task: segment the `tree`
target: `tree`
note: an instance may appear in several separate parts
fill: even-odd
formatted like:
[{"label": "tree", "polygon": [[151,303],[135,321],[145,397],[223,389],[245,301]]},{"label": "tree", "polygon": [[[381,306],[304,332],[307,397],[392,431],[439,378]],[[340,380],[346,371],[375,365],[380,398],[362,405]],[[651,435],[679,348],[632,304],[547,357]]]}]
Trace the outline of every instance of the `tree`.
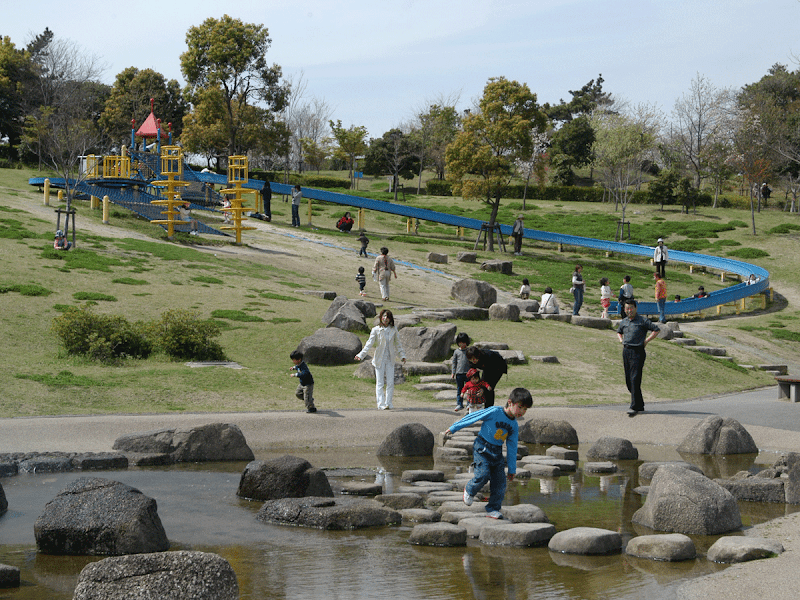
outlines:
[{"label": "tree", "polygon": [[615,199],[615,209],[621,205],[622,211],[621,220],[624,224],[626,207],[632,196],[633,189],[641,180],[643,175],[642,168],[645,159],[651,157],[656,145],[658,122],[655,112],[647,107],[639,107],[634,114],[627,115],[608,113],[597,113],[592,121],[596,138],[593,146],[594,164],[599,173],[603,185]]},{"label": "tree", "polygon": [[404,134],[400,129],[395,128],[387,132],[380,138],[370,140],[370,145],[366,152],[364,170],[367,174],[376,175],[388,172],[392,175],[394,196],[395,203],[398,199],[399,176],[405,179],[413,179],[417,166],[415,141],[412,136]]},{"label": "tree", "polygon": [[340,119],[335,123],[330,119],[329,124],[337,146],[334,150],[334,155],[347,163],[349,170],[349,175],[352,186],[354,174],[355,162],[356,157],[363,155],[366,151],[368,147],[365,139],[368,133],[366,127],[351,125],[348,129],[344,129]]},{"label": "tree", "polygon": [[[208,18],[200,26],[190,27],[186,35],[187,51],[181,55],[181,70],[188,84],[186,90],[188,99],[194,103],[200,90],[208,88],[218,88],[222,94],[229,155],[238,154],[247,149],[243,143],[248,128],[268,129],[276,123],[275,113],[281,111],[287,102],[289,89],[280,83],[281,73],[280,65],[267,65],[265,55],[271,44],[267,29],[262,25],[248,24],[225,15],[220,19]],[[262,121],[248,119],[251,113],[247,106],[263,104]]]},{"label": "tree", "polygon": [[527,194],[530,178],[535,175],[540,188],[544,188],[546,171],[546,163],[548,159],[547,150],[550,145],[550,131],[540,132],[537,126],[532,129],[532,141],[531,152],[529,156],[521,156],[516,159],[516,165],[517,173],[522,175],[525,180],[525,186],[523,194],[523,210],[525,210]]},{"label": "tree", "polygon": [[100,123],[110,138],[118,143],[130,138],[131,122],[133,120],[140,124],[147,118],[151,108],[150,99],[154,100],[155,109],[164,126],[171,122],[173,135],[177,138],[181,135],[184,117],[189,110],[177,80],[167,81],[163,75],[151,69],[140,70],[135,67],[128,67],[117,75],[101,118]]},{"label": "tree", "polygon": [[691,85],[690,91],[677,100],[673,109],[673,117],[675,125],[673,138],[679,151],[685,162],[689,164],[694,172],[695,188],[700,189],[703,178],[707,171],[706,159],[708,155],[706,151],[707,146],[723,140],[728,130],[727,123],[731,115],[731,104],[732,96],[729,90],[716,88],[704,77],[698,73]]},{"label": "tree", "polygon": [[[448,180],[452,182],[454,192],[466,198],[480,198],[492,208],[488,227],[493,231],[502,196],[514,175],[514,163],[517,158],[531,156],[533,142],[532,133],[534,128],[545,129],[546,117],[537,104],[537,98],[526,85],[500,77],[489,79],[479,103],[478,110],[463,119],[463,128],[448,147],[446,152]],[[489,249],[493,252],[493,237],[489,235]]]},{"label": "tree", "polygon": [[20,143],[24,122],[26,90],[30,90],[36,77],[35,65],[31,60],[29,52],[16,48],[14,44],[9,37],[2,37],[0,41],[0,139],[7,137],[9,141],[8,150],[12,149]]},{"label": "tree", "polygon": [[555,171],[553,177],[555,181],[564,185],[574,185],[574,169],[583,167],[591,163],[592,155],[592,146],[595,140],[595,134],[589,119],[586,115],[580,115],[564,124],[552,134],[551,151],[551,162]]},{"label": "tree", "polygon": [[184,116],[182,128],[181,142],[184,148],[190,152],[203,155],[207,161],[207,166],[211,168],[211,161],[222,156],[229,140],[227,130],[225,126],[225,107],[221,91],[217,88],[207,88],[197,92],[193,110]]},{"label": "tree", "polygon": [[411,126],[411,134],[415,139],[415,152],[418,164],[419,174],[417,193],[421,190],[422,171],[430,165],[435,171],[438,179],[444,179],[446,159],[445,154],[447,146],[454,138],[460,126],[460,119],[455,107],[457,100],[456,96],[448,98],[440,98],[438,102],[429,104],[426,109],[418,111]]},{"label": "tree", "polygon": [[761,199],[760,186],[772,169],[772,162],[767,151],[767,134],[758,115],[746,109],[738,112],[737,119],[738,123],[734,139],[734,163],[742,174],[745,184],[749,190],[751,214],[752,234],[756,236],[755,207],[757,201],[759,213]]},{"label": "tree", "polygon": [[604,80],[600,73],[597,79],[592,79],[579,90],[568,92],[573,96],[569,103],[565,103],[563,99],[556,105],[545,104],[542,109],[550,119],[566,123],[581,115],[591,117],[598,109],[606,111],[610,110],[614,102],[611,94],[603,91],[602,86]]}]

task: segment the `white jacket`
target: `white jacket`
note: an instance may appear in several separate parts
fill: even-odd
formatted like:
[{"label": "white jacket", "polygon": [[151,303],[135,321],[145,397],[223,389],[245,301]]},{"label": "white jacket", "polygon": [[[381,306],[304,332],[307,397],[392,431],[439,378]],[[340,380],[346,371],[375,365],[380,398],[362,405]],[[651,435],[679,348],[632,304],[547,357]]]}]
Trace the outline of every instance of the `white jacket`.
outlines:
[{"label": "white jacket", "polygon": [[361,359],[365,357],[370,349],[375,345],[375,349],[372,361],[373,366],[377,366],[389,361],[393,364],[396,361],[398,354],[401,359],[405,359],[405,353],[399,338],[399,332],[395,326],[384,327],[379,325],[372,328],[369,339],[357,356]]},{"label": "white jacket", "polygon": [[668,250],[665,245],[659,246],[657,245],[654,250],[654,258],[653,256],[654,263],[656,263],[668,260]]}]

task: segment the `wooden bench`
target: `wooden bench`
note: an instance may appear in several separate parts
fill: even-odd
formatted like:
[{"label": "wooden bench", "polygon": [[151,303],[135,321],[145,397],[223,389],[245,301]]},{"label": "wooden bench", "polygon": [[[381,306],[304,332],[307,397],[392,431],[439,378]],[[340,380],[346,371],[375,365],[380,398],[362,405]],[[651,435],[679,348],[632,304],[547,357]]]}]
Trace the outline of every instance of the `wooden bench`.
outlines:
[{"label": "wooden bench", "polygon": [[799,402],[798,393],[800,386],[800,377],[784,376],[776,376],[775,378],[778,383],[778,399],[781,400],[787,398],[792,402]]}]

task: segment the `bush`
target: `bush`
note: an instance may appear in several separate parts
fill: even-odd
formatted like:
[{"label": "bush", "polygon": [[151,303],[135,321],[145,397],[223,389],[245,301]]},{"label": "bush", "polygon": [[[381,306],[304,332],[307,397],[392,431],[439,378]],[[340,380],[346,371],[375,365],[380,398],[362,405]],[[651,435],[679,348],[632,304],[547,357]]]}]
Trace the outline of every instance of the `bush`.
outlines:
[{"label": "bush", "polygon": [[452,196],[452,188],[451,183],[445,180],[441,180],[431,179],[426,184],[426,194],[434,196]]},{"label": "bush", "polygon": [[351,183],[349,179],[344,179],[328,176],[306,174],[302,176],[301,185],[314,188],[340,188],[348,190],[351,188]]},{"label": "bush", "polygon": [[155,347],[174,359],[187,360],[202,360],[219,361],[226,360],[225,354],[220,344],[213,339],[220,335],[220,329],[216,324],[210,321],[200,319],[196,312],[181,310],[171,310],[163,314],[160,320],[150,325],[150,338]]},{"label": "bush", "polygon": [[143,331],[144,327],[140,324],[132,325],[123,317],[119,316],[95,314],[89,307],[72,307],[53,320],[52,329],[59,338],[69,354],[80,355],[104,362],[111,362],[124,358],[147,358],[152,352],[152,345]]},{"label": "bush", "polygon": [[764,258],[769,257],[769,253],[765,251],[760,249],[744,247],[733,250],[727,253],[727,256],[739,258],[744,259],[753,259]]}]

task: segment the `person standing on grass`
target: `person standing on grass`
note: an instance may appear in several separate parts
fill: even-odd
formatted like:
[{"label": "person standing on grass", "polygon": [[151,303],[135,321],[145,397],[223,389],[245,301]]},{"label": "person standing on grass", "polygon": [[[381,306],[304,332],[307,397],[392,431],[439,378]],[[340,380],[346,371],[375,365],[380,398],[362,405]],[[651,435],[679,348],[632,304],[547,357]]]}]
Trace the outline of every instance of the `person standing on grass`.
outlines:
[{"label": "person standing on grass", "polygon": [[571,290],[574,296],[573,315],[579,315],[579,311],[582,306],[585,288],[585,283],[582,277],[582,266],[578,263],[572,275],[572,288]]},{"label": "person standing on grass", "polygon": [[300,184],[296,184],[292,191],[292,201],[291,205],[292,223],[292,227],[300,227],[299,207],[303,197]]},{"label": "person standing on grass", "polygon": [[610,301],[612,293],[609,284],[609,279],[606,277],[602,277],[600,281],[601,304],[602,310],[601,318],[609,318],[609,314],[608,310],[610,305]]},{"label": "person standing on grass", "polygon": [[513,226],[512,232],[512,236],[514,239],[514,255],[521,256],[522,254],[521,250],[522,246],[522,242],[524,234],[524,226],[523,222],[524,216],[521,214],[519,214]]},{"label": "person standing on grass", "polygon": [[666,323],[665,311],[665,307],[667,295],[667,287],[665,281],[659,272],[654,272],[655,286],[655,299],[658,307],[659,317],[659,323]]},{"label": "person standing on grass", "polygon": [[369,240],[364,231],[362,230],[359,237],[357,239],[361,244],[358,256],[368,257],[367,251],[367,247],[369,243]]},{"label": "person standing on grass", "polygon": [[304,361],[304,354],[297,350],[290,353],[290,358],[295,365],[289,369],[295,373],[290,373],[290,376],[299,378],[299,383],[295,393],[296,397],[304,401],[306,412],[311,414],[317,412],[314,402],[313,394],[314,384],[314,380],[307,365]]},{"label": "person standing on grass", "polygon": [[623,279],[623,283],[619,290],[618,304],[620,318],[625,316],[625,303],[629,300],[634,300],[634,291],[630,282],[632,278],[627,274]]},{"label": "person standing on grass", "polygon": [[265,180],[263,186],[261,190],[262,199],[263,203],[263,209],[266,221],[269,222],[271,221],[271,201],[272,195],[270,183],[268,180]]},{"label": "person standing on grass", "polygon": [[[478,422],[483,423],[473,445],[473,453],[475,468],[473,478],[466,484],[463,494],[463,501],[468,506],[472,505],[476,495],[488,481],[490,485],[490,496],[486,508],[487,516],[494,519],[502,519],[503,515],[500,511],[508,482],[515,479],[519,424],[517,420],[525,415],[528,408],[532,407],[532,396],[526,388],[515,388],[511,393],[505,407],[496,406],[466,415],[442,434],[446,441],[454,432]],[[506,461],[503,460],[502,444],[506,443]],[[504,462],[506,462],[509,474],[505,473]]]},{"label": "person standing on grass", "polygon": [[482,379],[490,386],[485,390],[484,397],[484,403],[487,409],[494,406],[495,398],[495,391],[497,384],[503,375],[507,373],[507,364],[504,358],[496,351],[475,346],[469,346],[466,351],[467,358],[473,367],[482,371]]},{"label": "person standing on grass", "polygon": [[400,357],[404,365],[406,361],[405,353],[399,338],[399,333],[395,325],[392,311],[384,308],[379,315],[379,325],[372,328],[369,338],[362,350],[355,356],[355,360],[360,361],[365,357],[370,349],[374,346],[375,348],[372,364],[375,369],[376,381],[376,394],[377,406],[379,410],[393,409],[394,378],[396,358]]},{"label": "person standing on grass", "polygon": [[630,406],[627,414],[632,417],[644,410],[644,402],[641,389],[644,365],[646,357],[645,346],[659,335],[659,327],[648,319],[638,314],[637,304],[635,300],[628,300],[625,304],[626,317],[619,324],[617,328],[617,335],[619,340],[623,345],[623,362],[626,385],[631,395]]},{"label": "person standing on grass", "polygon": [[382,300],[387,301],[390,299],[390,280],[393,273],[396,280],[397,277],[394,261],[388,257],[389,248],[383,247],[380,250],[380,255],[377,256],[372,269],[373,276],[377,276],[377,280],[380,288]]},{"label": "person standing on grass", "polygon": [[656,271],[660,273],[661,277],[665,278],[665,268],[668,258],[668,250],[664,243],[663,238],[658,238],[657,245],[654,250],[653,262],[656,268]]}]

